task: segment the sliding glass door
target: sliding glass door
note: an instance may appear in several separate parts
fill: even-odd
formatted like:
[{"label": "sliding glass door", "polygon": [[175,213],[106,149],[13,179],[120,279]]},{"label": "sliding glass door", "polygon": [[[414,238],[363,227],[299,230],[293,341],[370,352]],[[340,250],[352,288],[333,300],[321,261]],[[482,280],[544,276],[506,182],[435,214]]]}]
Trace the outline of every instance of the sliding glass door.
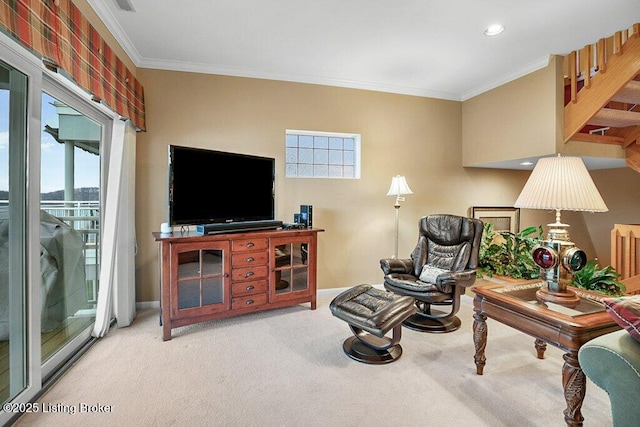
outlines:
[{"label": "sliding glass door", "polygon": [[[103,131],[102,125],[46,92],[42,92],[41,124],[40,244],[41,248],[40,264],[41,270],[41,356],[43,364],[54,358],[79,336],[82,342],[87,338],[95,319],[98,290],[99,252],[100,248],[101,176],[100,150]],[[48,87],[48,78],[43,85],[55,93],[55,88]]]},{"label": "sliding glass door", "polygon": [[[108,157],[114,117],[97,107],[84,92],[75,89],[60,77],[49,73],[36,58],[0,33],[0,401],[19,404],[31,401],[47,383],[91,338],[100,286],[99,282],[104,193]],[[0,425],[10,422],[16,414],[4,407],[0,412]]]},{"label": "sliding glass door", "polygon": [[27,76],[6,63],[0,62],[0,401],[7,402],[25,390],[28,381],[27,362],[27,324],[26,311],[27,305],[26,268],[26,164],[27,130]]}]

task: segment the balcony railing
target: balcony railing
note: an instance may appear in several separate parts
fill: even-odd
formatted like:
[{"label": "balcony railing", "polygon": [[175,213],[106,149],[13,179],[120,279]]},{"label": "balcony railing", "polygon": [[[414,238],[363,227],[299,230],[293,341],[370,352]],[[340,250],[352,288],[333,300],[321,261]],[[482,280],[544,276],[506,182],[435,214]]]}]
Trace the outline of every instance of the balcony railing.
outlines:
[{"label": "balcony railing", "polygon": [[88,297],[89,302],[96,304],[98,293],[98,284],[100,249],[100,222],[99,201],[41,201],[41,209],[63,221],[72,227],[82,235],[84,246],[83,253],[85,261],[85,267]]},{"label": "balcony railing", "polygon": [[[41,209],[63,221],[80,233],[84,242],[83,253],[85,261],[86,282],[89,302],[95,304],[98,294],[98,283],[100,251],[100,214],[98,201],[75,201],[47,200],[41,202]],[[7,200],[1,200],[0,205],[8,205]]]}]

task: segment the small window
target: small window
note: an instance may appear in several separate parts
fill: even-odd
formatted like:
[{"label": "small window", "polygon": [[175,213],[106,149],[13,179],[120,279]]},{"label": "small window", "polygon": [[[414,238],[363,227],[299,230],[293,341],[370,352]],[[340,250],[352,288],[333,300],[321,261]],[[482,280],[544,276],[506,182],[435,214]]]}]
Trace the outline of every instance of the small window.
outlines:
[{"label": "small window", "polygon": [[329,178],[360,179],[360,134],[352,134],[291,130],[286,130],[285,151],[286,177],[311,178]]}]

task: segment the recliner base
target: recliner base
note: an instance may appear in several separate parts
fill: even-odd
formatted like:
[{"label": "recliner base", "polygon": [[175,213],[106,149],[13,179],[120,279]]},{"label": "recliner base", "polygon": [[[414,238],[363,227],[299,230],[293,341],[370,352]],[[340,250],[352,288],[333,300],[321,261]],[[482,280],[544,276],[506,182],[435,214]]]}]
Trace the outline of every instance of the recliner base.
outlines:
[{"label": "recliner base", "polygon": [[398,359],[399,359],[402,354],[402,347],[398,344],[393,345],[385,349],[378,350],[371,347],[362,342],[359,338],[353,336],[346,339],[343,344],[343,350],[348,357],[360,362],[370,364],[384,364],[393,362]]},{"label": "recliner base", "polygon": [[418,313],[412,315],[403,321],[402,325],[409,329],[421,332],[438,333],[448,333],[459,329],[461,322],[459,318],[455,316],[443,318],[438,318],[428,317],[418,312]]}]

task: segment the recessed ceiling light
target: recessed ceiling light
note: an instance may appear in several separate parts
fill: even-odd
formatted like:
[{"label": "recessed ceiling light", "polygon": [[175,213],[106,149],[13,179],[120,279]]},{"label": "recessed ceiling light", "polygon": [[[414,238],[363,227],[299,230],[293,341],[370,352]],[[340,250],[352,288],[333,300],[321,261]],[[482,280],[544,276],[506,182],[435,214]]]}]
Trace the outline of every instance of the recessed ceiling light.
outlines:
[{"label": "recessed ceiling light", "polygon": [[500,24],[493,24],[488,27],[484,32],[485,35],[490,36],[494,36],[499,34],[504,31],[505,27]]},{"label": "recessed ceiling light", "polygon": [[527,161],[523,161],[525,162],[521,162],[520,165],[523,166],[528,166],[533,165],[533,162]]}]

